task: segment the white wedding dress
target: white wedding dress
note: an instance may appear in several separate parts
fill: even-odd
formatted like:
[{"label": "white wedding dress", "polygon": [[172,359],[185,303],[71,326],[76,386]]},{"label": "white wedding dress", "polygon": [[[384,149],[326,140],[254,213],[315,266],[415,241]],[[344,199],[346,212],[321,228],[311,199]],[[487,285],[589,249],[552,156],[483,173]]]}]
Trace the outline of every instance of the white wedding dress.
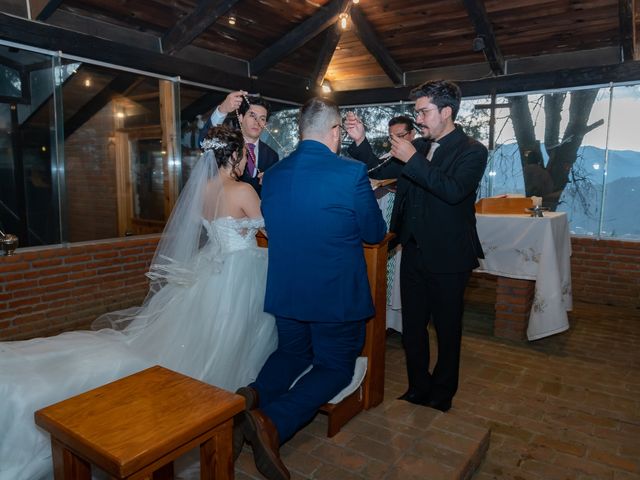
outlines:
[{"label": "white wedding dress", "polygon": [[97,331],[68,332],[55,337],[0,343],[0,480],[36,480],[53,478],[49,435],[35,425],[33,415],[36,410],[148,367],[157,364],[232,391],[253,381],[269,355],[276,348],[277,336],[273,317],[263,312],[267,265],[267,250],[256,246],[255,234],[264,224],[262,219],[240,219],[225,217],[211,221],[201,220],[209,240],[186,268],[167,269],[166,284],[136,314],[124,330],[105,329]]}]

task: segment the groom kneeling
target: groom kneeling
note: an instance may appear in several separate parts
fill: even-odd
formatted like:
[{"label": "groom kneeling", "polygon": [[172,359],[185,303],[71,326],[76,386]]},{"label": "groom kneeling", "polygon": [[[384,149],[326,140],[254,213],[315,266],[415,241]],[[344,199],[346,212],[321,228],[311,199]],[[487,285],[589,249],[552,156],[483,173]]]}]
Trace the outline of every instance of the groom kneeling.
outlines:
[{"label": "groom kneeling", "polygon": [[[275,314],[278,333],[278,349],[270,356],[253,384],[238,391],[247,400],[247,410],[234,429],[234,455],[239,455],[244,439],[252,445],[257,469],[268,479],[289,479],[290,475],[279,455],[279,446],[313,418],[319,408],[348,385],[353,375],[355,362],[363,347],[366,320],[374,315],[362,243],[377,243],[383,239],[386,226],[370,185],[364,164],[336,156],[341,140],[341,119],[337,105],[327,99],[313,98],[301,108],[299,124],[302,141],[296,150],[265,173],[262,191],[262,210],[269,239],[269,259],[265,303],[265,311]],[[291,384],[311,365],[312,369],[291,388]]]}]

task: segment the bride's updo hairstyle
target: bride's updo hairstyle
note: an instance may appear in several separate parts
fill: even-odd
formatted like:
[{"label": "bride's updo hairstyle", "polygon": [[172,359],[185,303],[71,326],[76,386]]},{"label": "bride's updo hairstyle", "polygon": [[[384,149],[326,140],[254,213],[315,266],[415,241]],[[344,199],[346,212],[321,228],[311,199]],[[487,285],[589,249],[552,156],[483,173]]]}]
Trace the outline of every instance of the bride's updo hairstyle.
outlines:
[{"label": "bride's updo hairstyle", "polygon": [[[213,152],[218,167],[221,168],[231,167],[232,175],[237,178],[235,167],[241,162],[243,157],[244,139],[240,130],[235,130],[225,126],[217,126],[209,129],[205,138],[201,143],[201,147],[205,152],[209,150]],[[235,160],[232,156],[234,152],[237,153]]]}]

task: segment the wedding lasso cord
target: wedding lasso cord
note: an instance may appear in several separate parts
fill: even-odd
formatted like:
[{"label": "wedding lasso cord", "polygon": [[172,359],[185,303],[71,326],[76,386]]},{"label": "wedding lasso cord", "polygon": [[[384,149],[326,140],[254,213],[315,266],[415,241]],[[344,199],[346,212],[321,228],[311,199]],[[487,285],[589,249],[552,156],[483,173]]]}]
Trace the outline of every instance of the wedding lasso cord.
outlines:
[{"label": "wedding lasso cord", "polygon": [[373,168],[367,170],[367,174],[371,173],[372,172],[381,168],[390,162],[394,157],[389,153],[388,152],[389,157],[385,160],[374,167],[371,167]]},{"label": "wedding lasso cord", "polygon": [[[257,164],[257,160],[254,154],[251,149],[247,148],[246,151],[251,158],[256,169],[256,175],[260,173],[260,169],[259,169]],[[246,135],[243,129],[238,108],[235,109],[236,118],[238,122],[239,127],[243,136],[246,138]],[[244,94],[242,98],[246,101],[249,106],[247,112],[249,111],[250,105],[246,96]]]}]

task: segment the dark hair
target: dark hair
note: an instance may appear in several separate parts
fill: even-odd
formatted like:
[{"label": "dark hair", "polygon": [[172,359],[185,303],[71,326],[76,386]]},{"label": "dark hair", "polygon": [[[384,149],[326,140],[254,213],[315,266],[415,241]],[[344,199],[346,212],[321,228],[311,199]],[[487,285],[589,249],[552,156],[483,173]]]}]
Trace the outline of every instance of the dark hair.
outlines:
[{"label": "dark hair", "polygon": [[429,97],[432,103],[437,106],[439,111],[448,106],[452,111],[452,120],[455,120],[460,107],[461,97],[461,91],[457,84],[446,80],[439,80],[435,81],[429,81],[413,89],[410,94],[410,98],[413,100],[424,97]]},{"label": "dark hair", "polygon": [[238,114],[244,115],[249,109],[251,105],[261,106],[266,109],[267,115],[267,119],[270,117],[271,107],[269,103],[259,95],[248,95],[244,97],[238,110]]},{"label": "dark hair", "polygon": [[401,115],[402,116],[397,116],[390,119],[387,126],[392,127],[390,126],[401,124],[406,126],[407,131],[412,131],[414,127],[414,123],[412,119],[407,116]]},{"label": "dark hair", "polygon": [[[216,140],[221,145],[208,148],[212,150],[218,167],[221,168],[231,166],[232,170],[232,175],[237,178],[235,171],[235,167],[240,163],[243,157],[244,139],[240,130],[232,129],[227,126],[221,125],[209,129],[204,139],[205,145],[207,140]],[[233,153],[237,153],[236,158],[233,158]]]}]

